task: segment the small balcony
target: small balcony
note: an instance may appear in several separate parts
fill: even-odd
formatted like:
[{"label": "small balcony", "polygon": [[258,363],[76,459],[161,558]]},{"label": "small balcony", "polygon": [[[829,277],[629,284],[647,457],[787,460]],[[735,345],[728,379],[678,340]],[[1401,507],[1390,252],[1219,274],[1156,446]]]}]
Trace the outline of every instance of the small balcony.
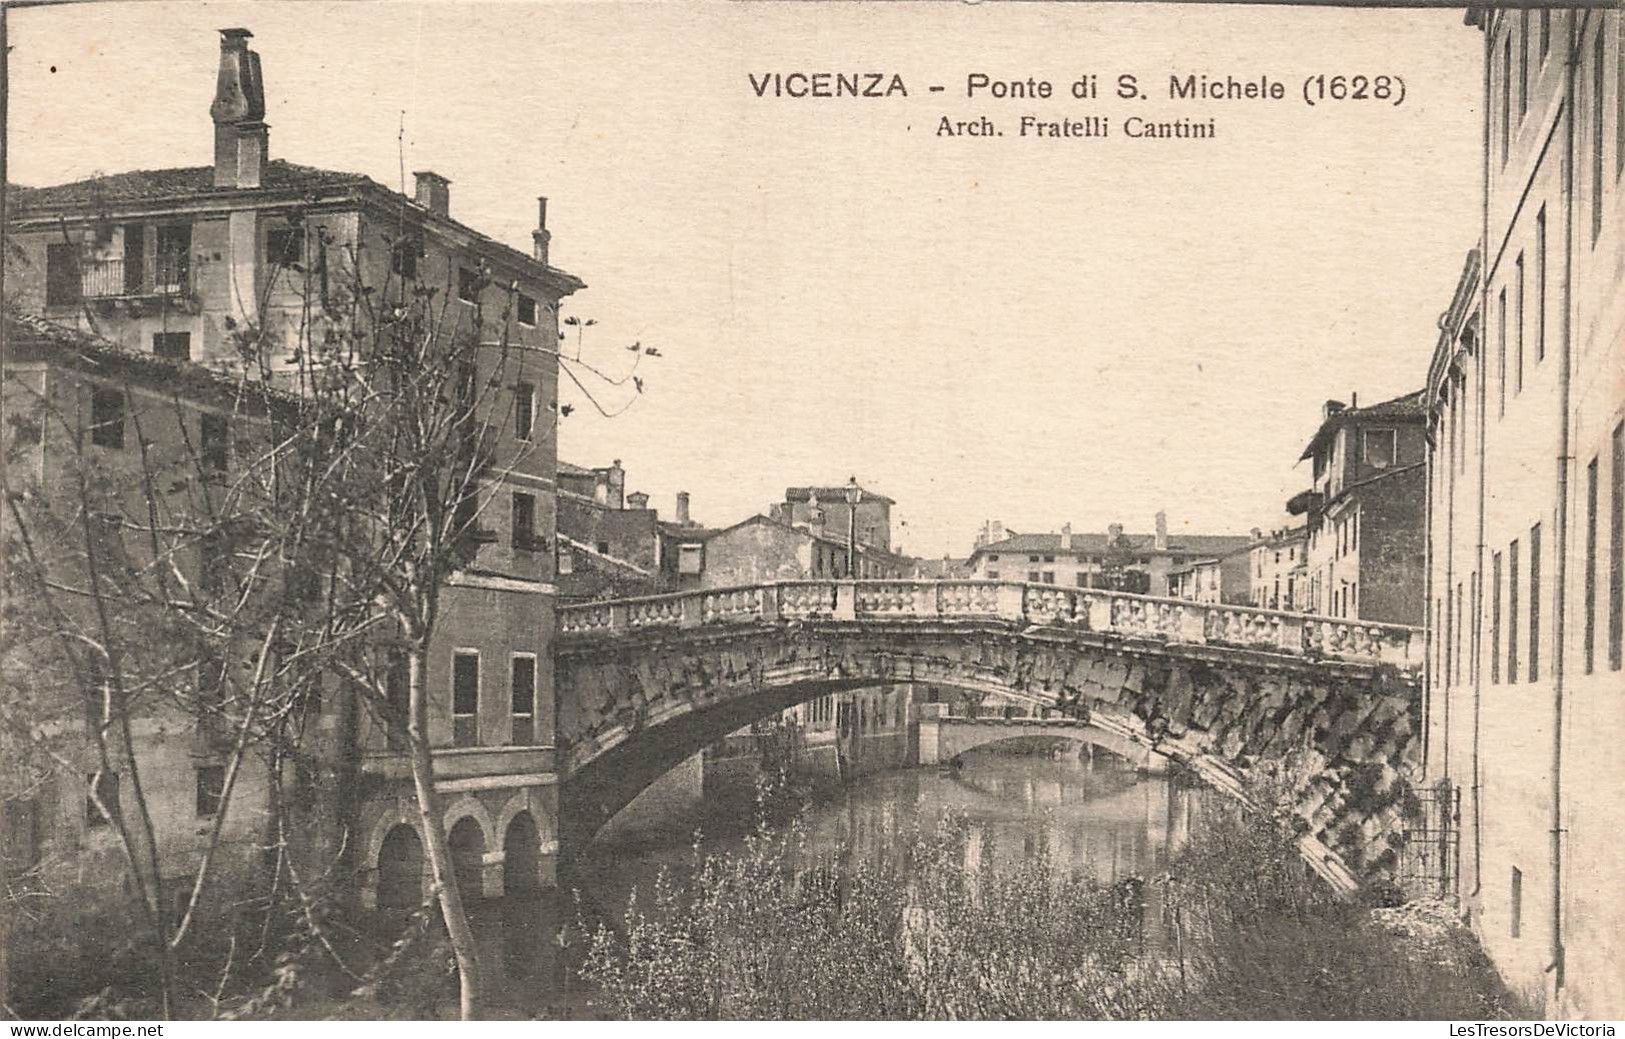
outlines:
[{"label": "small balcony", "polygon": [[[150,265],[125,258],[84,259],[79,262],[77,285],[69,278],[51,293],[50,303],[59,305],[82,302],[108,309],[128,308],[139,309],[148,305],[169,306],[190,311],[196,308],[195,288],[188,257],[180,255],[159,256],[155,264]],[[72,298],[74,287],[78,290],[76,299]]]}]

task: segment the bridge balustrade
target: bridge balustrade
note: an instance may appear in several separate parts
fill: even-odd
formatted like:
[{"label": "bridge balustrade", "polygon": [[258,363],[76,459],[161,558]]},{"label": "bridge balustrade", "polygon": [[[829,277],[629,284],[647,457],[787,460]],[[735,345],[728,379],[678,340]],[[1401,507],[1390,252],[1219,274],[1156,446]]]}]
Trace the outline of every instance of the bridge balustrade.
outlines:
[{"label": "bridge balustrade", "polygon": [[998,621],[1104,633],[1171,644],[1222,646],[1357,663],[1388,664],[1408,673],[1420,672],[1423,651],[1422,630],[1408,627],[1094,589],[1074,589],[1016,582],[961,580],[830,580],[781,582],[740,588],[704,589],[667,595],[562,606],[558,611],[559,631],[567,642],[651,630],[824,621],[885,623]]}]

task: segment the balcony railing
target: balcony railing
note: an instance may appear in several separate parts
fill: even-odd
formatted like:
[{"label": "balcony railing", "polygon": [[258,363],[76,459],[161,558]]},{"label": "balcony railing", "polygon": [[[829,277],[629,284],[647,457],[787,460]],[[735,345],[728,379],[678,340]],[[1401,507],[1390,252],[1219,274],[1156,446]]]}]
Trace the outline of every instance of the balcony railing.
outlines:
[{"label": "balcony railing", "polygon": [[192,289],[189,265],[182,256],[161,257],[151,269],[144,264],[129,264],[123,257],[80,261],[80,291],[83,299],[92,300],[151,297],[181,297],[191,295]]},{"label": "balcony railing", "polygon": [[570,641],[692,628],[819,621],[850,622],[967,622],[994,620],[1102,633],[1169,644],[1237,648],[1357,664],[1389,664],[1410,675],[1421,673],[1424,639],[1419,628],[1093,589],[1071,589],[1052,585],[973,580],[828,580],[784,582],[744,588],[706,589],[668,595],[562,606],[558,611],[559,633]]}]

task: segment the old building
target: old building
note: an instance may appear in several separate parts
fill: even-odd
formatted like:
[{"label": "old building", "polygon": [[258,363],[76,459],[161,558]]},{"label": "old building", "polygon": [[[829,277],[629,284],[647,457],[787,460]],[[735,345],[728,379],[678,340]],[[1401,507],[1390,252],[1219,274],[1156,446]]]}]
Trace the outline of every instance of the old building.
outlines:
[{"label": "old building", "polygon": [[[769,514],[782,523],[792,526],[813,528],[845,540],[850,532],[857,541],[890,552],[892,540],[890,511],[895,502],[886,496],[862,488],[853,477],[848,484],[839,486],[804,486],[787,488],[783,501],[772,506]],[[850,503],[855,497],[856,505]]]},{"label": "old building", "polygon": [[1075,587],[1107,587],[1115,580],[1123,590],[1165,596],[1172,594],[1171,574],[1201,559],[1220,558],[1247,547],[1250,538],[1242,536],[1169,533],[1165,513],[1157,513],[1154,534],[1126,534],[1121,525],[1112,524],[1105,533],[1073,533],[1070,524],[1063,525],[1059,533],[1017,534],[1006,532],[1004,539],[976,545],[966,564],[972,578],[1057,584]]},{"label": "old building", "polygon": [[[126,355],[168,364],[236,371],[297,395],[347,348],[344,303],[364,294],[383,301],[429,291],[445,303],[447,336],[479,334],[479,359],[465,374],[467,386],[490,386],[488,420],[500,431],[477,508],[483,537],[442,597],[439,642],[430,653],[427,681],[434,694],[430,737],[441,765],[454,851],[481,894],[550,882],[556,830],[551,642],[554,627],[555,439],[558,303],[583,283],[550,263],[544,198],[529,252],[511,249],[452,217],[449,179],[431,171],[417,173],[415,196],[406,197],[362,175],[314,168],[272,157],[261,68],[246,29],[222,29],[215,97],[209,108],[214,160],[211,165],[132,171],[50,187],[12,190],[6,262],[7,305],[94,334]],[[365,799],[348,839],[363,903],[392,898],[415,906],[424,884],[424,862],[404,756],[376,721],[364,718],[360,771]]]},{"label": "old building", "polygon": [[1306,555],[1308,532],[1302,527],[1271,531],[1267,534],[1254,530],[1249,566],[1249,603],[1255,607],[1290,611],[1306,609],[1305,596],[1308,567]]},{"label": "old building", "polygon": [[1544,1001],[1549,1016],[1615,1018],[1625,1014],[1625,975],[1620,971],[1625,895],[1617,862],[1625,714],[1621,707],[1625,461],[1625,222],[1620,185],[1625,169],[1625,30],[1619,10],[1530,10],[1473,8],[1467,20],[1482,32],[1486,65],[1484,226],[1441,324],[1428,373],[1428,667],[1426,768],[1438,818],[1460,837],[1446,855],[1445,888],[1457,897],[1487,952],[1515,990]]},{"label": "old building", "polygon": [[1172,596],[1204,603],[1243,605],[1249,604],[1251,589],[1249,574],[1252,550],[1242,546],[1222,556],[1197,559],[1169,571],[1170,592]]},{"label": "old building", "polygon": [[1287,502],[1288,513],[1305,516],[1306,585],[1302,607],[1311,613],[1383,622],[1421,625],[1423,618],[1425,438],[1422,390],[1361,408],[1353,395],[1349,404],[1331,399],[1324,405],[1321,424],[1299,458],[1311,462],[1313,486]]}]

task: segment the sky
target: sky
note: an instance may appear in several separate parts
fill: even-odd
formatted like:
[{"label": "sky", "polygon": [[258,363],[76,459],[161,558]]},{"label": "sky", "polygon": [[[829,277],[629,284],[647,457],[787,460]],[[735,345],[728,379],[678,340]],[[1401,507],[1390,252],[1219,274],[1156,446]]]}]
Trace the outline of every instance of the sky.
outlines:
[{"label": "sky", "polygon": [[[582,356],[615,370],[633,341],[660,349],[640,367],[646,390],[625,413],[605,420],[577,393],[560,435],[560,457],[589,466],[621,459],[629,483],[669,517],[677,490],[691,492],[695,519],[720,527],[766,509],[787,486],[858,481],[895,499],[893,542],[918,555],[965,554],[984,519],[1021,531],[1146,529],[1163,509],[1174,533],[1239,533],[1284,523],[1283,501],[1310,480],[1296,464],[1328,398],[1372,403],[1419,387],[1478,220],[1481,40],[1458,11],[1152,4],[892,4],[148,3],[75,4],[10,12],[8,171],[11,182],[36,186],[125,169],[208,164],[219,27],[247,26],[262,57],[272,158],[364,173],[389,186],[422,168],[450,177],[452,216],[528,252],[537,195],[548,195],[553,262],[588,283],[563,311],[592,321]],[[750,77],[777,71],[881,72],[903,78],[906,98],[758,98]],[[1166,96],[1170,74],[1280,80],[1286,100],[1173,101]],[[1302,103],[1303,80],[1318,75],[1399,76],[1404,103]],[[1110,139],[1040,141],[1017,133],[1019,117],[1112,119]],[[1213,140],[1131,140],[1121,133],[1125,118],[1216,120]],[[1053,83],[1051,99],[966,98],[970,74]],[[1068,85],[1092,72],[1108,94],[1118,75],[1134,74],[1149,98],[1074,101]],[[943,119],[992,119],[1004,137],[938,136]]]}]

